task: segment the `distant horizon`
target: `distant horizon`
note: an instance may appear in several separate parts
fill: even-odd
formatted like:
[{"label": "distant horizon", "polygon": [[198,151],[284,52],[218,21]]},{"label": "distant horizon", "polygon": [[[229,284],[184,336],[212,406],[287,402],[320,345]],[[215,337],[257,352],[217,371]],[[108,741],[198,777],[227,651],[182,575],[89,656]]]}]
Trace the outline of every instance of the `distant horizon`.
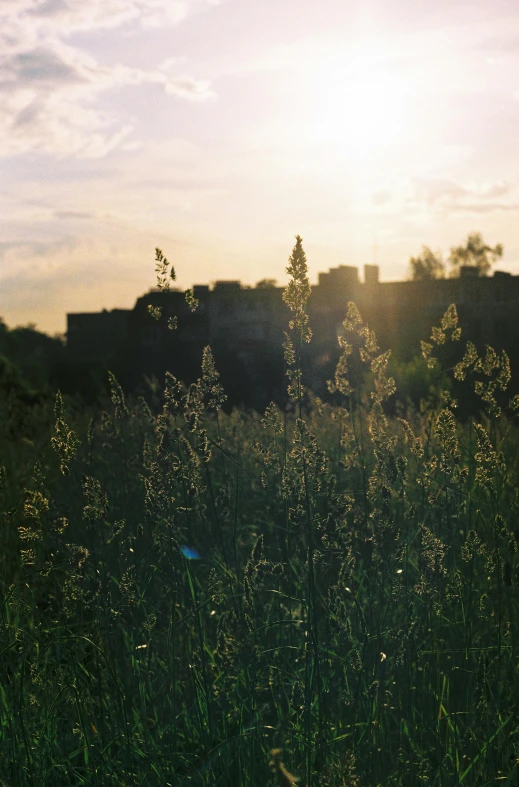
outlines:
[{"label": "distant horizon", "polygon": [[504,244],[504,257],[495,268],[519,274],[519,39],[519,6],[512,0],[427,0],[419,5],[409,0],[324,0],[317,6],[309,0],[96,0],[4,0],[0,7],[0,208],[0,316],[11,326],[33,323],[46,333],[64,333],[66,312],[128,307],[154,280],[154,249],[158,244],[175,266],[181,288],[217,278],[238,279],[251,285],[266,277],[286,282],[285,269],[296,232],[302,235],[312,282],[320,271],[342,264],[379,264],[382,282],[406,279],[409,261],[425,245],[446,255],[472,232],[481,232],[487,244]]},{"label": "distant horizon", "polygon": [[[10,330],[17,328],[32,327],[38,331],[54,337],[66,336],[66,324],[67,314],[93,313],[119,311],[132,311],[138,300],[150,293],[162,291],[156,286],[152,285],[134,297],[132,302],[127,305],[121,305],[103,306],[74,311],[67,309],[64,314],[64,330],[52,331],[47,330],[30,320],[26,323],[21,323],[17,325],[11,325],[0,313],[0,318]],[[208,286],[212,292],[215,285],[221,282],[238,282],[243,289],[256,289],[258,284],[264,279],[260,279],[251,285],[238,279],[222,279],[218,278],[205,282],[197,281],[185,287],[179,286],[177,281],[171,286],[170,291],[184,294],[186,290],[199,286]],[[495,272],[504,272],[513,276],[519,276],[519,272],[508,271],[500,265],[494,265],[488,276],[480,277],[486,279],[492,279]],[[379,279],[379,284],[387,284],[411,281],[411,277],[407,276],[403,278]],[[365,266],[377,265],[381,271],[379,263],[364,263],[360,265],[349,265],[345,263],[337,264],[356,268],[361,275]],[[276,281],[272,288],[282,289],[286,286],[286,282]],[[445,275],[436,281],[451,279],[448,270]],[[358,283],[362,285],[366,283],[364,277],[360,275]],[[318,281],[310,280],[311,288],[318,286]],[[317,276],[322,273],[327,273],[331,268],[318,271]],[[266,279],[271,277],[262,277]]]}]

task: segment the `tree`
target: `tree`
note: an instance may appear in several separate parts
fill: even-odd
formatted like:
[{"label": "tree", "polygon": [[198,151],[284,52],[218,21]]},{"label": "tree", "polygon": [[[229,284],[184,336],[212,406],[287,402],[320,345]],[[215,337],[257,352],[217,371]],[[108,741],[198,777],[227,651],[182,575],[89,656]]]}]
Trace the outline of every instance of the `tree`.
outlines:
[{"label": "tree", "polygon": [[265,278],[259,281],[255,284],[256,289],[272,289],[277,287],[277,280],[272,278]]},{"label": "tree", "polygon": [[445,272],[445,267],[442,256],[438,251],[436,254],[427,246],[423,246],[421,255],[410,258],[410,266],[411,278],[416,281],[426,281],[444,278]]},{"label": "tree", "polygon": [[451,247],[449,261],[453,269],[453,275],[459,275],[459,266],[466,265],[477,267],[478,276],[486,276],[490,270],[491,266],[503,255],[503,247],[501,243],[492,248],[484,243],[481,233],[476,232],[468,235],[467,241],[465,246]]}]

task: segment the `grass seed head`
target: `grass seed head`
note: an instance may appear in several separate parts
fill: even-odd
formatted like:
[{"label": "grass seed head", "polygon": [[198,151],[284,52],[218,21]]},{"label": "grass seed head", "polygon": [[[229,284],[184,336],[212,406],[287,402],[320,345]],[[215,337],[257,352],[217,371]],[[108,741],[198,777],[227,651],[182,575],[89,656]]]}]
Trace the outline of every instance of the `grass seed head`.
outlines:
[{"label": "grass seed head", "polygon": [[271,758],[269,765],[271,768],[277,779],[277,784],[281,787],[293,787],[298,783],[299,779],[288,772],[288,771],[285,767],[281,757],[282,753],[282,749],[273,749],[271,752]]}]

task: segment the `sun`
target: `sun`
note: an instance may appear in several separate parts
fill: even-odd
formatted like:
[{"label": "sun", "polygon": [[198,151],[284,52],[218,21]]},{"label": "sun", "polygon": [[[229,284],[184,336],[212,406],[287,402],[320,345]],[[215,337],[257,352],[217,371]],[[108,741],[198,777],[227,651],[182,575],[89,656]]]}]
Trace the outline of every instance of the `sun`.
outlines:
[{"label": "sun", "polygon": [[321,57],[312,64],[309,86],[309,134],[316,143],[330,146],[331,152],[350,158],[365,158],[381,152],[387,152],[403,140],[410,133],[412,125],[413,90],[412,79],[397,63],[378,49],[365,44],[348,53],[334,53]]}]

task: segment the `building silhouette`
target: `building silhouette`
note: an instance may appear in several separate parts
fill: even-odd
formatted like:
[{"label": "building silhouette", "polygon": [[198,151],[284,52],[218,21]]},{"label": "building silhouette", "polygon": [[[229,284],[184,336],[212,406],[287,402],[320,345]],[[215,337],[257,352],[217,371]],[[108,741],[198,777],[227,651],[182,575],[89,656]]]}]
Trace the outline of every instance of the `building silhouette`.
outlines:
[{"label": "building silhouette", "polygon": [[[138,298],[133,309],[96,312],[67,314],[67,347],[71,360],[79,362],[102,362],[112,367],[127,387],[134,388],[144,376],[161,378],[167,369],[187,383],[198,378],[203,348],[210,344],[230,401],[260,407],[272,399],[282,399],[286,386],[282,345],[291,314],[282,299],[283,288],[274,286],[249,288],[236,281],[217,281],[212,288],[206,285],[194,286],[194,295],[199,305],[193,313],[180,290],[165,292],[153,290]],[[312,287],[308,308],[313,337],[306,350],[305,365],[307,383],[315,392],[324,393],[327,379],[332,376],[339,352],[337,340],[349,301],[355,302],[368,326],[375,331],[382,350],[391,348],[400,360],[408,360],[419,352],[420,340],[427,340],[433,325],[437,324],[450,304],[456,304],[465,341],[468,337],[482,349],[486,343],[504,350],[519,363],[519,277],[498,271],[491,277],[479,277],[477,269],[470,266],[461,267],[459,277],[427,281],[380,282],[378,265],[365,265],[362,282],[357,267],[342,265],[319,274],[318,284]],[[149,313],[149,306],[161,306],[161,317],[157,322]],[[178,327],[171,332],[168,327],[169,317],[176,317]]]}]

